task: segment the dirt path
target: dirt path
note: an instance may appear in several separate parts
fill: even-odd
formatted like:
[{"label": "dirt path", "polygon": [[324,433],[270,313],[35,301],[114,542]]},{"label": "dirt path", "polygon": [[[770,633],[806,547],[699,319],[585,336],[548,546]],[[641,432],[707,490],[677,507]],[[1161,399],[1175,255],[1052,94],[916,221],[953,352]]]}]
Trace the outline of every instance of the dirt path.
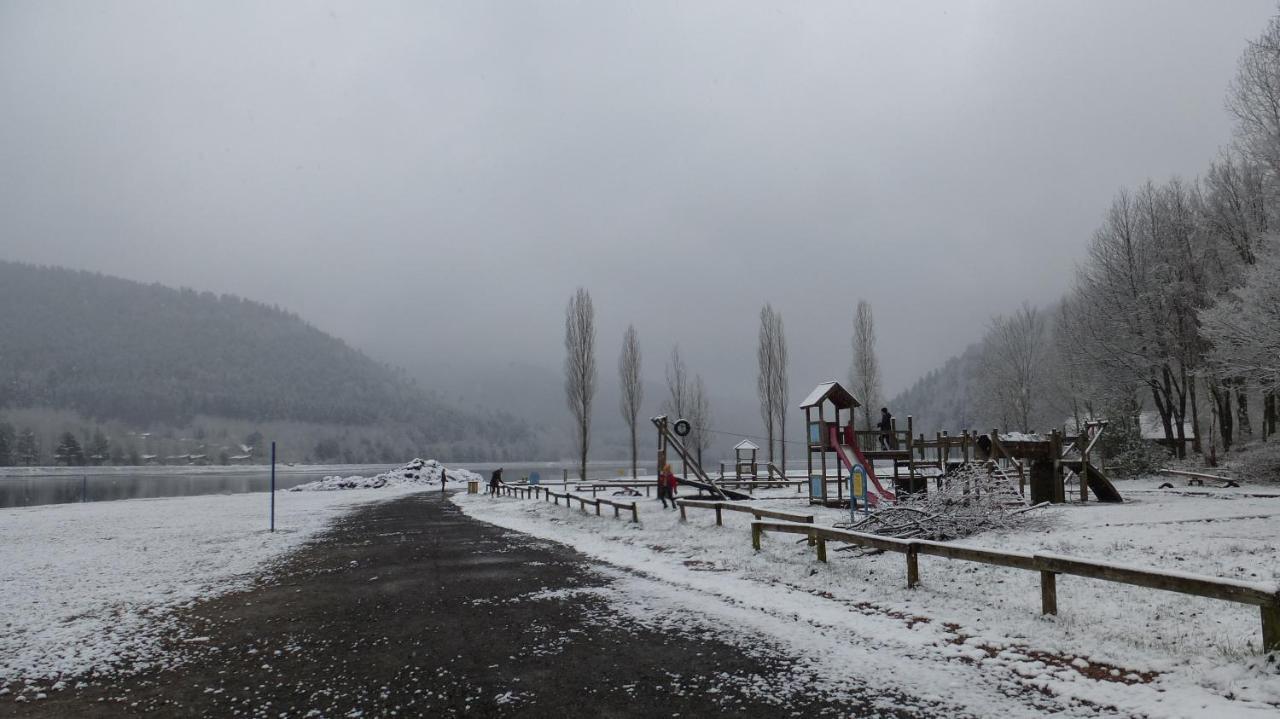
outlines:
[{"label": "dirt path", "polygon": [[188,640],[173,647],[185,662],[178,668],[95,682],[30,703],[0,702],[0,713],[31,717],[148,715],[163,716],[393,716],[647,717],[912,716],[892,709],[875,710],[865,703],[835,705],[805,694],[776,698],[767,689],[781,675],[797,683],[795,668],[787,657],[745,655],[740,649],[708,638],[656,633],[620,616],[591,591],[609,581],[574,551],[469,519],[438,493],[424,493],[360,509],[284,564],[252,590],[225,596],[196,606],[183,617]]}]

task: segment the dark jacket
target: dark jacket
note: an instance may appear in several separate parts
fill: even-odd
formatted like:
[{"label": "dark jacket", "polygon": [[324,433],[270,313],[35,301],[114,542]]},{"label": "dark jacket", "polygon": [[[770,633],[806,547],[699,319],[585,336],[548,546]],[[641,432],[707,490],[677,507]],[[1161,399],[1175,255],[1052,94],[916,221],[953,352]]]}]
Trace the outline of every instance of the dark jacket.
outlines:
[{"label": "dark jacket", "polygon": [[878,428],[881,432],[887,433],[891,432],[893,428],[892,421],[892,417],[888,412],[882,413]]}]

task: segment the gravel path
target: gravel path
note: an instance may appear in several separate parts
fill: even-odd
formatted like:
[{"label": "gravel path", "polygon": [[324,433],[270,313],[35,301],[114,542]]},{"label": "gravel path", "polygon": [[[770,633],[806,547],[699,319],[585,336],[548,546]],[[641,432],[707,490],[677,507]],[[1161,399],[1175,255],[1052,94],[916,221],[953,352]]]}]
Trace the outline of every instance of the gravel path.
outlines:
[{"label": "gravel path", "polygon": [[745,652],[709,637],[652,631],[613,611],[597,591],[611,581],[570,548],[541,541],[469,519],[438,493],[422,493],[356,510],[314,543],[286,560],[252,590],[216,598],[190,609],[183,618],[185,640],[172,646],[182,665],[126,677],[86,679],[86,686],[50,693],[47,699],[23,703],[0,697],[0,715],[40,717],[146,715],[157,716],[385,716],[660,717],[912,716],[886,706],[888,697],[877,697],[878,710],[863,702],[834,704],[804,692],[781,698],[768,689],[779,675],[796,687],[795,670],[789,657]]}]

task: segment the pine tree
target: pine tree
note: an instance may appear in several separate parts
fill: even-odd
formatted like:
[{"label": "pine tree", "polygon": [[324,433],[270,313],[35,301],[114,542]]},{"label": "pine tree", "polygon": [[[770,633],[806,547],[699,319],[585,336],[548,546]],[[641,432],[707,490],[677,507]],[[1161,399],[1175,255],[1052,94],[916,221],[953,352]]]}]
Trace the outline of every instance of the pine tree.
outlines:
[{"label": "pine tree", "polygon": [[60,464],[68,466],[84,466],[86,462],[85,454],[80,443],[71,432],[64,432],[55,451],[55,464]]},{"label": "pine tree", "polygon": [[34,432],[28,427],[18,436],[15,447],[16,463],[25,466],[32,466],[38,464],[40,459],[40,443]]},{"label": "pine tree", "polygon": [[14,427],[10,424],[5,422],[0,422],[0,466],[13,466],[16,462],[16,449],[15,447],[16,439]]}]

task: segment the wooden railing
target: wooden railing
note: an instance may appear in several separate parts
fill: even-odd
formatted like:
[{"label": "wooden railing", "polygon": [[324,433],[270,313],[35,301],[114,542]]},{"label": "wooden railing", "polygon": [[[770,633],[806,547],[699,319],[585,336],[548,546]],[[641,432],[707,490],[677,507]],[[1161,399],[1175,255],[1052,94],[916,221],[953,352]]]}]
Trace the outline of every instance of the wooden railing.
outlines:
[{"label": "wooden railing", "polygon": [[567,493],[558,493],[548,490],[544,490],[544,499],[552,501],[558,506],[560,499],[565,499],[567,508],[571,508],[573,501],[578,501],[581,512],[585,513],[588,505],[594,506],[596,516],[601,515],[601,506],[608,506],[613,508],[615,518],[619,517],[622,510],[626,510],[631,512],[633,522],[638,522],[638,506],[636,502],[624,503],[595,498],[591,499]]},{"label": "wooden railing", "polygon": [[813,524],[814,515],[805,515],[761,508],[749,505],[733,502],[679,499],[675,502],[680,509],[681,521],[687,521],[686,508],[692,508],[715,509],[716,525],[722,525],[722,511],[732,511],[752,514],[755,520],[759,520],[765,517],[793,522]]},{"label": "wooden railing", "polygon": [[1153,570],[1046,553],[1020,553],[961,546],[933,541],[900,539],[793,522],[763,521],[758,519],[752,522],[752,546],[759,551],[764,531],[770,531],[806,535],[816,548],[818,561],[827,562],[826,542],[831,541],[902,553],[906,556],[907,587],[912,589],[921,582],[917,556],[921,554],[1040,572],[1042,614],[1054,615],[1058,614],[1056,584],[1057,575],[1070,575],[1260,606],[1263,652],[1280,650],[1280,589],[1275,584],[1250,582],[1177,572]]}]

